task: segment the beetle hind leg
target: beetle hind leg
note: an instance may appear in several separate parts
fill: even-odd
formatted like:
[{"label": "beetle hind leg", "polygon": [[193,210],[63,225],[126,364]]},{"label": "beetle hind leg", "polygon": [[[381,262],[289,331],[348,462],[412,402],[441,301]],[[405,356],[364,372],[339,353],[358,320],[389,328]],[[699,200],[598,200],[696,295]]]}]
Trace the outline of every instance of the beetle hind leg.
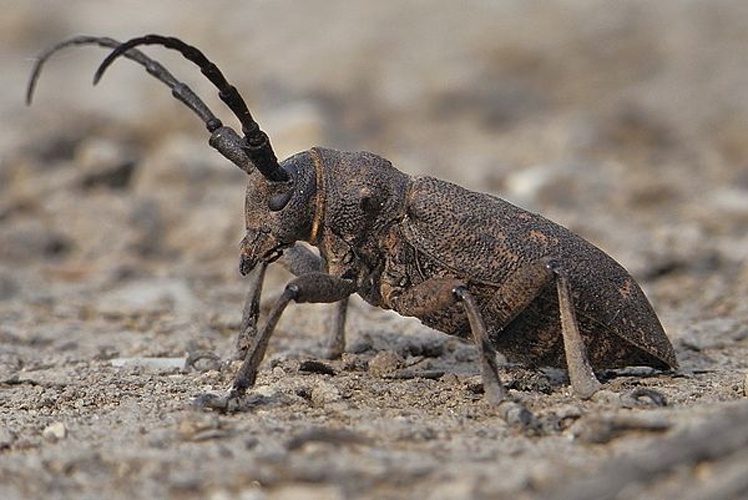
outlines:
[{"label": "beetle hind leg", "polygon": [[594,373],[587,355],[587,349],[581,336],[572,298],[572,290],[567,276],[562,266],[552,258],[544,258],[522,267],[514,272],[502,285],[489,305],[491,312],[497,316],[494,326],[498,331],[505,327],[536,299],[549,284],[554,283],[558,300],[558,311],[565,358],[571,386],[576,394],[583,399],[589,399],[601,386]]},{"label": "beetle hind leg", "polygon": [[550,263],[549,268],[554,272],[559,303],[561,326],[568,372],[570,381],[575,393],[583,399],[588,399],[598,391],[601,385],[594,373],[587,356],[586,349],[579,331],[578,323],[575,316],[573,303],[571,297],[571,289],[566,275],[554,265]]}]

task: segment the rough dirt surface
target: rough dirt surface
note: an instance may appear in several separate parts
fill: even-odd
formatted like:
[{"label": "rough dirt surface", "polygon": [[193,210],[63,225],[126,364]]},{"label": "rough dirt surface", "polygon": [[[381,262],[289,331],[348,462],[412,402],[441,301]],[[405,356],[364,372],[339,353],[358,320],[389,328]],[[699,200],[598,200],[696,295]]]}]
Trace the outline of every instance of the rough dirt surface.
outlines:
[{"label": "rough dirt surface", "polygon": [[[0,21],[0,498],[195,498],[294,499],[391,498],[744,498],[747,494],[748,251],[748,4],[742,0],[701,2],[599,1],[408,2],[284,1],[34,2],[5,0]],[[482,401],[473,347],[356,300],[349,314],[349,352],[336,362],[320,358],[332,309],[324,306],[291,306],[279,325],[247,409],[235,414],[208,413],[191,407],[193,395],[226,388],[238,364],[231,361],[246,285],[237,272],[245,175],[209,148],[202,125],[137,65],[119,60],[96,88],[91,87],[92,72],[107,52],[93,47],[68,49],[47,64],[32,108],[23,105],[26,80],[38,51],[73,34],[100,34],[122,39],[151,32],[177,35],[202,48],[241,90],[282,157],[314,145],[378,152],[410,174],[428,174],[500,196],[564,224],[605,249],[633,273],[651,299],[675,347],[682,368],[674,375],[635,369],[601,374],[605,389],[587,402],[571,395],[563,373],[502,367],[511,394],[537,416],[537,427],[522,428]],[[147,51],[196,89],[228,123],[231,118],[197,70],[174,53],[154,48]],[[273,268],[266,284],[265,301],[272,301],[290,275]],[[645,389],[662,393],[668,405],[657,406]],[[186,370],[184,361],[189,355],[204,355]]]}]

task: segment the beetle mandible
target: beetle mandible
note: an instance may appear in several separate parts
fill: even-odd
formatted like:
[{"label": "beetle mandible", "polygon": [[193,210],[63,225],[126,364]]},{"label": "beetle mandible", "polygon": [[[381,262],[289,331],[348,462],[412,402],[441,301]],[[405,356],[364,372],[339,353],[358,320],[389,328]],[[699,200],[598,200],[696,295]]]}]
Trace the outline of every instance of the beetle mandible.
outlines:
[{"label": "beetle mandible", "polygon": [[[572,389],[580,398],[589,398],[601,386],[593,370],[641,364],[661,369],[677,368],[675,353],[650,303],[629,273],[606,253],[564,227],[493,196],[430,177],[412,177],[394,168],[389,161],[372,153],[313,148],[279,162],[266,135],[254,119],[238,91],[200,50],[173,37],[149,35],[120,43],[110,38],[82,36],[64,41],[42,54],[33,70],[27,96],[29,103],[42,65],[53,53],[67,46],[93,44],[114,49],[97,70],[94,82],[117,57],[124,56],[144,66],[150,74],[171,88],[173,95],[201,118],[210,134],[209,144],[248,175],[245,208],[246,233],[241,243],[240,272],[254,274],[246,302],[238,345],[244,360],[227,395],[207,401],[208,406],[223,408],[253,386],[270,337],[281,314],[290,302],[339,303],[328,350],[332,357],[344,350],[344,324],[348,296],[356,293],[372,305],[417,318],[430,328],[473,341],[477,346],[484,389],[488,402],[497,403],[507,398],[496,367],[496,350],[508,359],[529,365],[567,368]],[[142,45],[158,45],[177,51],[200,68],[241,124],[242,136],[221,122],[188,86],[174,78],[164,67],[135,48]],[[256,328],[262,284],[267,265],[281,258],[295,276],[277,301],[262,328]],[[318,249],[319,257],[298,242],[307,242]]]}]

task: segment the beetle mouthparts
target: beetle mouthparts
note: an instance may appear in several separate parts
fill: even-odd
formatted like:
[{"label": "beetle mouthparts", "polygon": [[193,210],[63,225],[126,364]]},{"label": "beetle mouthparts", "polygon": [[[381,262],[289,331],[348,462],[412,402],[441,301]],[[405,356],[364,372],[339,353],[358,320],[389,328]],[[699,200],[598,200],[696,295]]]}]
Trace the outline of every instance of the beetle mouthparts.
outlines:
[{"label": "beetle mouthparts", "polygon": [[271,263],[275,261],[281,257],[285,248],[285,246],[280,245],[268,251],[263,257],[262,260],[267,263]]},{"label": "beetle mouthparts", "polygon": [[245,276],[253,270],[257,263],[257,258],[250,258],[245,255],[241,255],[240,260],[239,269],[241,276]]}]

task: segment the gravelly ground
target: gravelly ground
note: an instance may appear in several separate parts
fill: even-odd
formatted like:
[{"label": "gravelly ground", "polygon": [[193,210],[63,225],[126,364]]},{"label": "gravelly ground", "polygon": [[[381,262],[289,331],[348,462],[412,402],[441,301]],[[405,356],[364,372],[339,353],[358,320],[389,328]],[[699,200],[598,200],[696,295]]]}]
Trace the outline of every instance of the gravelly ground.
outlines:
[{"label": "gravelly ground", "polygon": [[[172,2],[89,3],[6,2],[0,22],[0,149],[0,497],[5,498],[595,498],[739,498],[746,495],[746,379],[748,372],[748,63],[747,4],[738,0],[705,2],[460,2],[363,3],[355,2]],[[188,353],[208,352],[230,359],[246,286],[236,271],[242,226],[243,175],[208,148],[201,125],[138,67],[121,61],[93,91],[89,79],[105,52],[95,48],[69,49],[48,64],[32,108],[23,106],[24,87],[36,53],[52,43],[79,32],[124,38],[150,32],[176,34],[205,50],[241,90],[282,156],[317,145],[378,152],[407,173],[434,175],[501,196],[566,225],[608,251],[637,277],[661,316],[683,368],[675,375],[633,370],[604,374],[605,389],[590,401],[575,400],[559,373],[508,367],[501,372],[512,391],[539,419],[540,429],[532,433],[509,425],[480,399],[473,348],[406,319],[354,302],[349,318],[349,354],[329,364],[335,375],[304,372],[302,362],[320,357],[331,310],[323,306],[292,306],[278,327],[249,411],[230,415],[204,413],[189,406],[192,395],[227,386],[237,365],[205,362],[187,373],[177,366]],[[201,93],[215,110],[226,113],[194,69],[169,52],[149,50]],[[634,388],[654,388],[667,398],[666,408],[625,398]],[[271,300],[290,276],[278,268],[268,278],[266,298]],[[401,362],[409,373],[447,373],[435,378],[392,376]]]}]

